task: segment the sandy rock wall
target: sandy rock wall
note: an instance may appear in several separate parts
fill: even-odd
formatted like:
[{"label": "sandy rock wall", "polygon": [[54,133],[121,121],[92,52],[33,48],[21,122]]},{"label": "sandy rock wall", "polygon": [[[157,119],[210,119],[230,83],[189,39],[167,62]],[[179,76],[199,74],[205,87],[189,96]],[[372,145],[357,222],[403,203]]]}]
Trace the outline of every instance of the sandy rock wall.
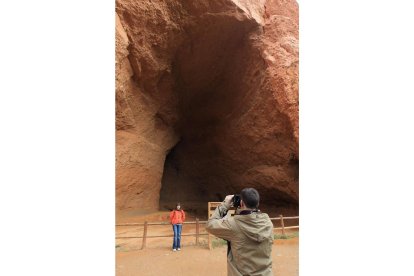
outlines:
[{"label": "sandy rock wall", "polygon": [[269,204],[297,204],[298,200],[298,18],[297,3],[293,1],[206,0],[194,1],[138,1],[118,0],[116,7],[117,18],[116,41],[116,124],[117,134],[117,209],[169,207],[176,201],[181,201],[189,207],[198,208],[197,204],[205,205],[205,201],[220,200],[228,193],[236,192],[246,186],[254,186],[261,192],[263,200]]},{"label": "sandy rock wall", "polygon": [[159,103],[144,93],[142,89],[134,79],[135,73],[131,65],[129,48],[131,43],[118,16],[116,16],[116,205],[118,209],[132,209],[137,208],[154,209],[158,207],[160,185],[166,153],[177,141],[177,137],[172,129],[165,125],[158,115]]}]

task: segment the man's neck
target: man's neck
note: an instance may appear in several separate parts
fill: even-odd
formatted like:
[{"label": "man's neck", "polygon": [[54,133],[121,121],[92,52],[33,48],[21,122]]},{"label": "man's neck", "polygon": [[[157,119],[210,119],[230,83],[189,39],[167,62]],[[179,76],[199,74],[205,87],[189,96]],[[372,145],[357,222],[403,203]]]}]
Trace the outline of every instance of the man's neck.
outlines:
[{"label": "man's neck", "polygon": [[242,207],[237,210],[237,214],[239,214],[243,212],[244,213],[250,213],[254,211],[256,211],[256,209],[249,208],[245,207]]}]

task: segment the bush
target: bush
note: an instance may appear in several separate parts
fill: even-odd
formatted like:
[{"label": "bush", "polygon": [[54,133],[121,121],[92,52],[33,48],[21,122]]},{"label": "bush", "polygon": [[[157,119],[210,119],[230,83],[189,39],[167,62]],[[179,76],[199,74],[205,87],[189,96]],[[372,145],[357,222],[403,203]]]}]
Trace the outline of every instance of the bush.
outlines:
[{"label": "bush", "polygon": [[220,247],[226,245],[227,245],[227,241],[222,239],[216,238],[218,239],[213,239],[212,242],[212,248]]},{"label": "bush", "polygon": [[275,240],[280,239],[287,239],[294,238],[299,236],[299,232],[292,232],[294,233],[289,233],[285,235],[281,234],[274,234],[274,238]]}]

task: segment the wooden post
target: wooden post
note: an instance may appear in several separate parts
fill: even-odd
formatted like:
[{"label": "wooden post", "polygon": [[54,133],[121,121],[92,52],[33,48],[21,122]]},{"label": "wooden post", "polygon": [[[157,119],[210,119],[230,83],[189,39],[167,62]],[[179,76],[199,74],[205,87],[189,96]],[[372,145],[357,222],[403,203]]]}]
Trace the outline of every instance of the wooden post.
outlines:
[{"label": "wooden post", "polygon": [[[210,219],[210,218],[214,212],[217,207],[222,203],[220,202],[208,202],[208,219]],[[212,244],[213,238],[211,234],[208,234],[208,247],[211,251],[212,247]],[[233,211],[234,214],[234,210],[229,210],[230,215]]]},{"label": "wooden post", "polygon": [[[208,233],[208,247],[210,251],[212,249],[211,238],[212,240],[211,236],[211,235],[212,234]],[[208,202],[208,219],[210,218],[211,214],[211,204],[212,203]]]},{"label": "wooden post", "polygon": [[148,223],[149,222],[145,221],[144,225],[142,245],[141,251],[143,249],[145,249],[146,245],[147,231],[147,227]]},{"label": "wooden post", "polygon": [[200,219],[196,218],[196,246],[200,245],[199,244],[199,220]]},{"label": "wooden post", "polygon": [[286,236],[285,231],[283,217],[283,215],[280,215],[281,221],[282,231],[282,235],[285,236]]}]

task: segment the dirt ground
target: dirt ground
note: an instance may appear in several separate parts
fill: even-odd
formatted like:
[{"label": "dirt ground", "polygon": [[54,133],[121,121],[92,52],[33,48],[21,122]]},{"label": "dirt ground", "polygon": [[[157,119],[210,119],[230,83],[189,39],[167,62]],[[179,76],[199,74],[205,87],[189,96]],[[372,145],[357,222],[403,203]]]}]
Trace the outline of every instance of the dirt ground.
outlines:
[{"label": "dirt ground", "polygon": [[[214,249],[209,250],[207,244],[207,236],[201,236],[199,240],[200,246],[195,246],[195,236],[182,236],[182,251],[173,252],[171,248],[172,242],[172,237],[160,238],[148,238],[146,249],[140,251],[143,239],[116,239],[116,276],[123,276],[148,275],[178,275],[182,276],[191,275],[208,276],[227,275],[226,262],[226,245],[217,245]],[[299,275],[298,271],[299,259],[298,261],[299,243],[298,238],[283,240],[275,240],[272,253],[274,275],[289,276],[295,276]],[[168,216],[168,212],[136,213],[117,215],[117,223],[134,222],[142,222],[146,220],[153,222],[158,221],[165,221]],[[142,236],[143,231],[142,227],[132,226],[117,226],[117,237],[128,236]],[[170,225],[155,226],[150,225],[148,228],[148,236],[161,235],[172,235],[172,230]],[[192,225],[183,225],[183,234],[188,233],[195,233],[195,227]],[[203,224],[200,228],[200,233],[206,233]],[[187,221],[195,220],[190,215]]]}]

